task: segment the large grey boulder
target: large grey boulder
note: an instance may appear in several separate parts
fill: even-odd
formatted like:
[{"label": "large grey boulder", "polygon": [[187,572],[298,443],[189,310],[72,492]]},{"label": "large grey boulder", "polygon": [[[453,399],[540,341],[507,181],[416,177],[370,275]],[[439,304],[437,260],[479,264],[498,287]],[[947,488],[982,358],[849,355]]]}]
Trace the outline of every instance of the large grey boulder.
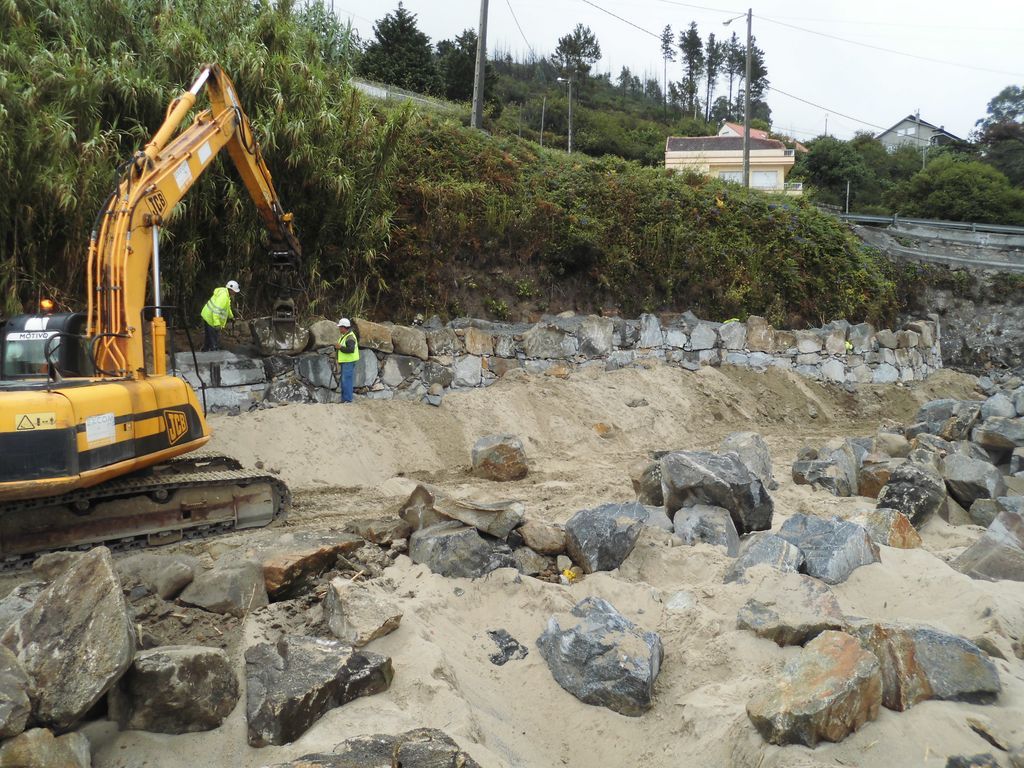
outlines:
[{"label": "large grey boulder", "polygon": [[740,542],[736,529],[728,510],[708,505],[697,505],[692,507],[685,507],[677,511],[673,521],[673,530],[685,544],[693,546],[700,542],[722,547],[730,557],[736,557],[739,553]]},{"label": "large grey boulder", "polygon": [[630,469],[630,478],[639,503],[647,505],[663,506],[664,500],[662,485],[662,470],[660,458],[652,461],[645,459],[637,461]]},{"label": "large grey boulder", "polygon": [[759,433],[751,431],[733,432],[723,439],[719,453],[735,452],[748,470],[760,479],[767,489],[772,490],[777,489],[778,483],[773,479],[772,463],[770,450],[765,440]]},{"label": "large grey boulder", "polygon": [[415,357],[425,361],[430,355],[425,332],[419,328],[400,326],[392,326],[391,331],[391,338],[393,345],[393,350],[395,354]]},{"label": "large grey boulder", "polygon": [[574,605],[570,616],[551,616],[537,644],[555,679],[563,688],[585,703],[605,707],[624,715],[639,716],[652,706],[654,685],[663,659],[663,649],[660,637],[655,632],[645,632],[623,616],[608,601],[595,597],[589,597]]},{"label": "large grey boulder", "polygon": [[831,460],[825,459],[816,459],[812,460],[797,460],[792,467],[792,480],[799,485],[809,485],[827,490],[835,496],[846,497],[851,496],[856,487],[850,485],[848,474],[844,469]]},{"label": "large grey boulder", "polygon": [[945,482],[937,471],[923,465],[912,462],[908,462],[895,467],[887,484],[879,494],[877,506],[894,509],[906,515],[914,526],[919,527],[936,513],[942,514],[946,506],[947,494]]},{"label": "large grey boulder", "polygon": [[579,344],[579,354],[589,358],[604,357],[612,351],[614,324],[610,319],[596,316],[587,316],[582,322],[576,333]]},{"label": "large grey boulder", "polygon": [[454,355],[458,352],[463,351],[458,337],[454,329],[448,328],[425,330],[426,337],[428,344],[428,349],[429,355],[433,357]]},{"label": "large grey boulder", "polygon": [[334,636],[356,647],[361,647],[378,638],[397,630],[403,614],[394,603],[366,584],[336,577],[330,583],[323,601],[324,621]]},{"label": "large grey boulder", "polygon": [[747,570],[753,566],[765,565],[785,573],[796,573],[804,566],[804,556],[800,550],[776,534],[765,532],[752,536],[726,574],[724,580],[726,582],[742,581]]},{"label": "large grey boulder", "polygon": [[47,584],[41,581],[28,581],[13,588],[0,602],[0,636],[26,612],[30,609],[37,598],[46,588]]},{"label": "large grey boulder", "polygon": [[313,348],[333,347],[340,337],[339,329],[334,320],[320,319],[312,323],[309,327],[309,331],[312,338],[312,344]]},{"label": "large grey boulder", "polygon": [[1017,510],[1004,509],[992,522],[984,534],[961,554],[952,564],[954,568],[974,578],[1000,580],[1024,581],[1024,514]]},{"label": "large grey boulder", "polygon": [[981,418],[981,409],[979,405],[966,402],[961,402],[956,412],[943,423],[937,434],[942,438],[949,441],[957,441],[969,439],[972,431]]},{"label": "large grey boulder", "polygon": [[799,744],[814,747],[821,741],[838,742],[868,722],[876,719],[881,702],[882,685],[878,661],[873,654],[863,649],[855,638],[843,632],[825,631],[807,644],[799,656],[787,663],[776,681],[754,696],[747,704],[748,717],[765,740],[776,745]]},{"label": "large grey boulder", "polygon": [[999,470],[989,463],[958,454],[953,454],[944,458],[942,475],[946,483],[949,494],[962,506],[968,510],[977,499],[988,498],[993,499],[1006,494],[1006,484]]},{"label": "large grey boulder", "polygon": [[883,705],[890,709],[902,711],[925,699],[937,699],[987,703],[993,702],[1002,688],[996,668],[977,646],[963,638],[925,626],[906,624],[862,621],[855,624],[850,631],[880,662],[883,687]]},{"label": "large grey boulder", "polygon": [[728,509],[739,534],[771,529],[773,503],[762,481],[750,472],[737,455],[732,453],[722,455],[705,452],[684,451],[671,453],[662,458],[662,483],[666,511],[671,517],[682,507],[704,504]]},{"label": "large grey boulder", "polygon": [[128,672],[108,694],[109,715],[123,729],[175,734],[212,730],[218,727],[233,709],[239,697],[239,687],[232,663],[222,649],[196,646],[166,646],[138,652]]},{"label": "large grey boulder", "polygon": [[315,387],[331,389],[336,387],[332,360],[329,356],[321,354],[308,354],[298,358],[296,373],[301,379]]},{"label": "large grey boulder", "polygon": [[90,744],[86,736],[78,732],[57,736],[45,728],[34,728],[4,742],[0,747],[0,768],[91,768]]},{"label": "large grey boulder", "polygon": [[0,739],[16,736],[24,730],[31,712],[30,692],[31,682],[14,653],[5,646],[0,645]]},{"label": "large grey boulder", "polygon": [[368,349],[390,354],[395,351],[392,335],[392,326],[375,323],[362,318],[354,318],[355,331],[359,340],[360,351]]},{"label": "large grey boulder", "polygon": [[199,607],[211,612],[235,616],[240,618],[253,611],[269,604],[262,564],[247,560],[230,562],[199,573],[179,597],[182,602]]},{"label": "large grey boulder", "polygon": [[971,435],[972,441],[991,451],[1002,453],[1010,453],[1014,448],[1024,446],[1024,418],[1007,418],[993,417],[986,420],[974,428]]},{"label": "large grey boulder", "polygon": [[166,555],[153,552],[139,552],[117,560],[115,567],[123,588],[129,589],[137,585],[143,585],[163,599],[172,599],[184,589],[193,579],[198,562],[196,558],[185,555]]},{"label": "large grey boulder", "polygon": [[959,411],[961,401],[949,398],[945,398],[930,401],[921,406],[914,420],[915,422],[927,424],[929,432],[936,434],[941,428],[944,423]]},{"label": "large grey boulder", "polygon": [[800,574],[789,573],[779,575],[778,579],[767,579],[761,583],[753,595],[740,610],[737,616],[737,628],[753,631],[757,636],[772,640],[781,646],[790,645],[802,645],[825,630],[845,630],[847,623],[837,600],[828,587],[816,579]]},{"label": "large grey boulder", "polygon": [[281,763],[269,768],[394,768],[399,765],[403,768],[481,768],[480,764],[459,747],[457,743],[443,732],[435,729],[421,728],[395,735],[377,734],[350,738],[335,746],[331,753],[309,754],[288,763]]},{"label": "large grey boulder", "polygon": [[525,449],[522,442],[517,436],[509,434],[483,436],[478,439],[472,448],[472,462],[474,474],[487,479],[502,481],[516,480],[525,477],[528,471],[528,467]]},{"label": "large grey boulder", "polygon": [[565,525],[567,551],[571,558],[588,573],[617,568],[629,555],[641,533],[648,513],[643,505],[637,503],[621,504],[612,503],[589,509],[581,510],[574,514]]},{"label": "large grey boulder", "polygon": [[804,572],[831,585],[842,583],[858,567],[879,561],[879,551],[865,529],[857,524],[835,518],[828,520],[804,514],[797,514],[788,519],[782,526],[778,535],[800,549],[805,559]]},{"label": "large grey boulder", "polygon": [[454,521],[440,523],[414,531],[409,541],[409,555],[413,562],[426,564],[432,572],[449,577],[478,578],[498,568],[515,566],[511,548],[503,542],[485,539],[473,528]]},{"label": "large grey boulder", "polygon": [[436,510],[435,505],[438,498],[442,498],[443,494],[434,487],[422,484],[418,484],[411,493],[407,500],[401,505],[398,511],[399,518],[410,526],[411,530],[414,531],[444,522],[450,522],[451,520]]},{"label": "large grey boulder", "polygon": [[893,458],[905,458],[909,453],[911,449],[910,444],[905,435],[891,432],[879,431],[874,438],[874,450]]},{"label": "large grey boulder", "polygon": [[8,628],[0,641],[15,654],[32,683],[32,722],[62,730],[68,730],[91,709],[128,668],[134,656],[135,636],[132,620],[108,548],[98,547],[85,554],[47,588],[17,622]]},{"label": "large grey boulder", "polygon": [[522,340],[524,353],[527,358],[546,359],[564,359],[574,357],[578,350],[577,339],[569,332],[553,324],[544,323],[533,326],[522,335]]},{"label": "large grey boulder", "polygon": [[973,503],[968,510],[969,517],[973,523],[987,529],[1002,510],[1002,506],[994,499],[980,498]]},{"label": "large grey boulder", "polygon": [[637,344],[638,347],[647,349],[661,347],[664,343],[663,331],[659,320],[656,315],[644,313],[639,317],[639,338]]},{"label": "large grey boulder", "polygon": [[439,495],[434,500],[434,509],[446,517],[471,526],[482,532],[501,539],[506,539],[510,532],[521,524],[525,515],[525,506],[522,502],[514,500],[494,502],[480,502],[468,499],[456,499]]},{"label": "large grey boulder", "polygon": [[1012,418],[1018,416],[1012,398],[1001,392],[997,392],[982,403],[980,410],[980,416],[983,421],[993,417]]},{"label": "large grey boulder", "polygon": [[249,746],[280,745],[294,741],[330,709],[340,706],[358,697],[382,692],[389,687],[393,676],[391,659],[371,652],[355,650],[352,646],[339,641],[299,636],[284,636],[275,643],[263,643],[252,646],[245,653],[246,689],[246,709]]},{"label": "large grey boulder", "polygon": [[833,462],[841,473],[843,479],[842,484],[850,489],[850,496],[854,493],[858,486],[858,473],[861,463],[861,457],[867,453],[866,449],[849,439],[843,438],[838,438],[829,441],[824,445],[819,453],[819,459]]},{"label": "large grey boulder", "polygon": [[420,376],[424,367],[424,362],[417,357],[395,354],[387,356],[380,374],[382,383],[387,387],[398,388],[409,383]]}]

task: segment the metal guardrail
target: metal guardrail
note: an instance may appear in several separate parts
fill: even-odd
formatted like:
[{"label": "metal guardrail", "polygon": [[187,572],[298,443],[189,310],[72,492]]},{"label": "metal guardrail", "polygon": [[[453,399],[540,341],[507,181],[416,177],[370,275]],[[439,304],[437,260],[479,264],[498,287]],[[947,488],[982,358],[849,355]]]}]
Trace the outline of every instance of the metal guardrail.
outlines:
[{"label": "metal guardrail", "polygon": [[858,223],[896,226],[900,224],[909,225],[925,226],[939,229],[943,229],[1016,235],[1024,235],[1024,227],[1020,226],[965,222],[904,218],[897,215],[886,216],[838,213],[836,215],[843,220]]},{"label": "metal guardrail", "polygon": [[424,96],[393,86],[371,82],[352,77],[350,81],[351,85],[362,92],[373,97],[383,100],[389,100],[410,101],[427,108],[447,112],[460,112],[463,108],[460,104]]}]

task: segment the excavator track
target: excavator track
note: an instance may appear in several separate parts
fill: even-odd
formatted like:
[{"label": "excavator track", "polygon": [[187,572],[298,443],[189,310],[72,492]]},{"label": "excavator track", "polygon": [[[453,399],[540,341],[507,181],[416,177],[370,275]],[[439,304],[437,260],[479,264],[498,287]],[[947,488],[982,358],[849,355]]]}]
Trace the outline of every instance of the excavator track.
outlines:
[{"label": "excavator track", "polygon": [[244,469],[232,458],[210,454],[191,454],[154,467],[142,474],[120,478],[89,488],[47,498],[10,502],[0,506],[0,570],[16,570],[29,566],[35,557],[46,552],[70,549],[85,549],[102,544],[121,551],[214,535],[235,530],[262,527],[285,518],[291,501],[290,490],[278,477]]}]

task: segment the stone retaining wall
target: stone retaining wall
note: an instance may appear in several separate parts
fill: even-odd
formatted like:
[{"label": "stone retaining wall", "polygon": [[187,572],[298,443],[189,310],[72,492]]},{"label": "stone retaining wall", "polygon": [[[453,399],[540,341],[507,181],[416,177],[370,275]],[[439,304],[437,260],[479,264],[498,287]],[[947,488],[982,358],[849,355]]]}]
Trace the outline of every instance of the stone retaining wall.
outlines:
[{"label": "stone retaining wall", "polygon": [[[701,365],[733,365],[757,369],[780,368],[817,380],[838,383],[887,383],[922,379],[941,366],[938,325],[931,321],[908,322],[902,330],[875,330],[871,325],[834,321],[819,329],[791,331],[774,329],[762,318],[753,315],[744,322],[710,323],[687,313],[680,315],[642,315],[638,320],[585,316],[546,317],[536,324],[507,324],[462,318],[442,326],[437,320],[422,327],[409,327],[355,320],[362,352],[355,376],[356,391],[367,397],[421,399],[434,384],[446,389],[488,386],[511,370],[521,368],[530,373],[564,376],[576,368],[598,366],[610,371],[652,359],[696,371]],[[176,355],[177,372],[198,389],[204,382],[208,409],[246,409],[259,402],[329,402],[337,399],[333,365],[338,330],[332,320],[315,322],[311,329],[313,351],[292,357],[251,358],[229,352],[197,353],[198,375],[189,352]]]}]

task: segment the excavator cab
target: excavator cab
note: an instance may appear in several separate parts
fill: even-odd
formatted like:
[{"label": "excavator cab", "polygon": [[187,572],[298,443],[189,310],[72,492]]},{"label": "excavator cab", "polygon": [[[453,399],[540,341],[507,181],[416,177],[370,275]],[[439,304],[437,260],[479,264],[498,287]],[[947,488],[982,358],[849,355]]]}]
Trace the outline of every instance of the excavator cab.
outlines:
[{"label": "excavator cab", "polygon": [[89,377],[95,374],[85,334],[88,320],[84,312],[37,315],[19,315],[6,320],[0,328],[0,382],[23,382],[27,380],[44,378],[55,379]]}]

